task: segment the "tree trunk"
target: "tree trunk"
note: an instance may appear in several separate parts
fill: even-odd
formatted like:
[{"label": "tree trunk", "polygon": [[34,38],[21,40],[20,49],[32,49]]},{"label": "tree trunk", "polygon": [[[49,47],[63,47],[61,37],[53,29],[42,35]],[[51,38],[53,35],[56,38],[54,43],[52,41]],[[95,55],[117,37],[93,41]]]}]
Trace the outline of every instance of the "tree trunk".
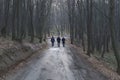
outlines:
[{"label": "tree trunk", "polygon": [[88,46],[87,55],[90,56],[92,51],[92,0],[87,0],[87,33],[88,41],[87,39],[88,43]]}]

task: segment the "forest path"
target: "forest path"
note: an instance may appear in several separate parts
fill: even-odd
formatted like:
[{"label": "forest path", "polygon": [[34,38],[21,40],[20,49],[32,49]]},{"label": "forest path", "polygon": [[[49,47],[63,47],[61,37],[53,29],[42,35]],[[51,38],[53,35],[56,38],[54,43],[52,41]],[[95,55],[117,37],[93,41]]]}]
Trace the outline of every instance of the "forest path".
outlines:
[{"label": "forest path", "polygon": [[52,47],[49,45],[50,46],[46,49],[37,53],[29,59],[23,63],[22,63],[9,73],[8,74],[5,80],[109,80],[106,77],[92,67],[92,65],[83,57],[78,54],[77,50],[69,46],[63,47],[57,47],[57,45],[54,46],[56,47]]}]

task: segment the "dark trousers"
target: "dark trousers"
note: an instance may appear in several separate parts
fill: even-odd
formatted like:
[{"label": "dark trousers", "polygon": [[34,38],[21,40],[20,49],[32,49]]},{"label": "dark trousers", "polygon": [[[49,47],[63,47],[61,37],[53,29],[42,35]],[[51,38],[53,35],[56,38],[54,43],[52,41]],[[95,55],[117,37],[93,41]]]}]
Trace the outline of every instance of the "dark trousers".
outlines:
[{"label": "dark trousers", "polygon": [[58,47],[60,47],[60,43],[58,41]]},{"label": "dark trousers", "polygon": [[61,43],[63,44],[63,47],[65,47],[65,42]]},{"label": "dark trousers", "polygon": [[54,46],[54,42],[52,42],[52,48]]}]

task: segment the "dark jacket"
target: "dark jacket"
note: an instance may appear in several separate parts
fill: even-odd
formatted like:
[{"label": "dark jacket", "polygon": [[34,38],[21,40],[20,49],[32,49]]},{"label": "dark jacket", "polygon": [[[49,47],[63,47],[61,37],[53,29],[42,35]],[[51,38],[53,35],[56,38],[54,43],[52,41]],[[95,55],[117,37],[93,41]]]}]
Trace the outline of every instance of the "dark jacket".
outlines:
[{"label": "dark jacket", "polygon": [[57,39],[58,44],[59,43],[60,43],[61,40],[59,36]]},{"label": "dark jacket", "polygon": [[51,40],[52,43],[56,42],[55,41],[54,37],[52,37]]},{"label": "dark jacket", "polygon": [[62,38],[62,42],[65,43],[65,38]]}]

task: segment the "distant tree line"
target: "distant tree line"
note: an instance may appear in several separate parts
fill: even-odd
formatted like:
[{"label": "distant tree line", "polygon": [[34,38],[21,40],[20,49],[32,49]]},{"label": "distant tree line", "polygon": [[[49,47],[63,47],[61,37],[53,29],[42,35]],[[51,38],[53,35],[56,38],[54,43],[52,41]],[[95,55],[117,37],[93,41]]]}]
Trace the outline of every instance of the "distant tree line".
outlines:
[{"label": "distant tree line", "polygon": [[67,4],[66,6],[65,0],[53,0],[53,3],[50,15],[50,22],[49,22],[51,26],[52,29],[51,30],[59,36],[61,36],[59,35],[63,36],[67,33],[69,33],[69,30],[68,21],[69,23],[68,19],[67,8]]}]

